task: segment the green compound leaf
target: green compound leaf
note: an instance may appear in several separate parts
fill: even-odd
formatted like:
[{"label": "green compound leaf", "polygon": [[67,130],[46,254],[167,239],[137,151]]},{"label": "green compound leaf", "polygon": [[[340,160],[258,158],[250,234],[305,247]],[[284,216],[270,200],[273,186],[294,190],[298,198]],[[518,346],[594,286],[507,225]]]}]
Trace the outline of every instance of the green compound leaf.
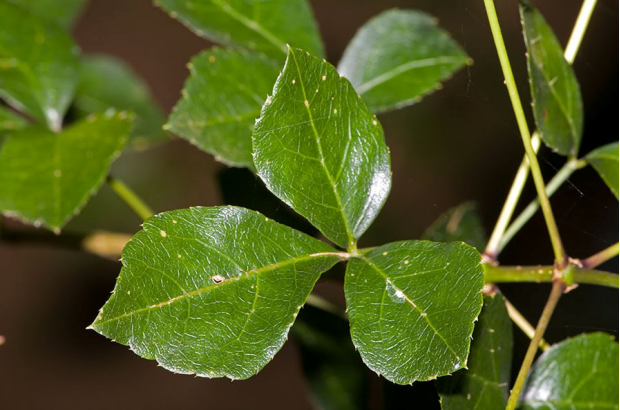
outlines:
[{"label": "green compound leaf", "polygon": [[195,208],[166,212],[148,219],[124,249],[122,256],[123,267],[112,296],[103,308],[91,327],[99,333],[131,348],[136,353],[145,358],[157,360],[160,365],[173,372],[208,377],[228,377],[232,379],[245,379],[255,374],[266,365],[283,345],[296,316],[321,274],[339,261],[339,255],[328,245],[293,229],[269,220],[259,213],[236,207],[216,207],[212,208]]},{"label": "green compound leaf", "polygon": [[533,7],[522,0],[520,8],[524,35],[527,51],[527,58],[534,117],[543,141],[552,149],[563,155],[577,156],[581,142],[583,123],[583,110],[581,94],[579,84],[572,68],[564,58],[562,47],[550,27],[540,13]]},{"label": "green compound leaf", "polygon": [[165,127],[205,151],[214,154],[217,159],[229,165],[253,168],[251,135],[255,120],[260,114],[262,106],[271,90],[282,65],[258,53],[220,49],[213,49],[195,56],[189,65],[191,74],[185,85],[182,98],[174,109]]},{"label": "green compound leaf", "polygon": [[340,77],[332,65],[299,49],[290,49],[283,72],[278,78],[272,96],[267,99],[253,133],[254,161],[258,174],[272,192],[315,225],[329,239],[341,247],[354,247],[357,240],[371,224],[383,205],[391,187],[391,176],[389,152],[384,141],[382,127],[346,79]]},{"label": "green compound leaf", "polygon": [[310,7],[306,0],[155,0],[155,3],[164,9],[173,17],[179,20],[198,35],[224,45],[239,46],[246,49],[261,52],[278,59],[287,54],[287,44],[307,50],[318,56],[323,56],[323,45]]},{"label": "green compound leaf", "polygon": [[63,117],[73,97],[78,78],[77,61],[78,48],[65,31],[54,25],[49,25],[13,5],[0,1],[0,96],[17,109],[23,110],[56,131],[60,130]]},{"label": "green compound leaf", "polygon": [[4,214],[17,217],[36,226],[43,224],[59,233],[61,227],[86,204],[88,198],[94,194],[104,181],[111,163],[120,153],[126,142],[131,128],[133,115],[129,116],[126,112],[116,113],[110,111],[105,114],[94,115],[76,124],[59,134],[54,133],[41,127],[32,127],[12,133],[5,141],[0,152],[0,209]]},{"label": "green compound leaf", "polygon": [[467,202],[449,210],[440,216],[423,234],[422,239],[437,242],[445,242],[462,241],[476,248],[479,252],[483,251],[486,245],[487,239],[478,211],[477,205],[472,202]]},{"label": "green compound leaf", "polygon": [[473,248],[461,242],[439,243],[424,241],[402,241],[375,248],[364,255],[351,258],[345,276],[345,294],[350,318],[352,339],[367,366],[394,383],[409,384],[419,380],[428,380],[455,372],[466,365],[474,323],[482,306],[481,292],[484,282],[480,254]]},{"label": "green compound leaf", "polygon": [[615,142],[598,148],[593,151],[586,156],[586,160],[593,166],[617,198],[619,197],[619,143]]},{"label": "green compound leaf", "polygon": [[431,16],[418,11],[393,9],[386,11],[368,21],[358,32],[348,46],[338,67],[340,74],[349,79],[357,91],[364,99],[372,111],[376,113],[400,108],[417,102],[425,95],[441,87],[441,81],[448,79],[455,71],[471,61],[459,46],[444,30],[437,26],[437,20]]},{"label": "green compound leaf", "polygon": [[88,0],[6,0],[9,2],[15,4],[47,21],[52,22],[66,29],[70,28],[73,23],[77,18]]},{"label": "green compound leaf", "polygon": [[367,371],[351,341],[348,323],[340,317],[330,313],[306,306],[300,313],[291,331],[293,335],[299,344],[304,374],[314,403],[317,409],[326,410],[353,410],[364,409],[367,395]]},{"label": "green compound leaf", "polygon": [[438,392],[441,398],[441,406],[443,410],[474,410],[501,409],[505,408],[508,398],[512,359],[513,339],[513,326],[506,309],[505,299],[500,293],[496,293],[492,296],[484,296],[484,305],[480,314],[479,319],[475,326],[468,364],[468,369],[462,369],[453,375],[439,379],[437,383]]},{"label": "green compound leaf", "polygon": [[130,110],[136,114],[135,124],[128,145],[135,149],[144,149],[150,144],[166,140],[166,134],[161,130],[164,123],[164,115],[154,100],[146,83],[133,72],[131,68],[122,61],[111,56],[103,55],[91,55],[83,57],[80,66],[80,82],[77,89],[74,103],[78,116],[85,117],[90,114],[106,111],[109,107],[121,110]]},{"label": "green compound leaf", "polygon": [[530,410],[618,409],[619,396],[618,391],[619,377],[619,352],[618,343],[614,341],[613,337],[604,333],[592,333],[578,336],[561,342],[544,353],[537,361],[526,382],[525,388],[521,396],[519,409]]}]

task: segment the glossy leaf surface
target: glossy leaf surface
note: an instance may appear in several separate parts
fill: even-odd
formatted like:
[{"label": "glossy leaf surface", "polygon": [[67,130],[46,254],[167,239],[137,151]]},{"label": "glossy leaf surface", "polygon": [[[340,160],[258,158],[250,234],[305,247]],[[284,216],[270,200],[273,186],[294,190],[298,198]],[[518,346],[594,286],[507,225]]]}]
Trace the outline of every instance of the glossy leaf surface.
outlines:
[{"label": "glossy leaf surface", "polygon": [[326,410],[356,410],[365,408],[364,404],[367,396],[367,370],[351,342],[348,323],[342,318],[307,305],[301,312],[291,331],[300,346],[300,350],[304,375],[312,397],[317,409]]},{"label": "glossy leaf surface", "polygon": [[65,31],[53,24],[47,24],[38,18],[27,13],[17,6],[0,1],[0,96],[13,106],[28,113],[54,130],[60,130],[63,117],[72,99],[77,82],[77,58],[78,48]]},{"label": "glossy leaf surface", "polygon": [[468,63],[468,58],[459,45],[442,29],[437,24],[437,20],[428,14],[412,10],[400,10],[394,9],[385,12],[369,20],[358,32],[347,47],[338,68],[340,74],[349,79],[357,91],[364,99],[373,112],[382,112],[410,105],[418,101],[425,95],[435,90],[458,69]]},{"label": "glossy leaf surface", "polygon": [[43,225],[57,231],[73,216],[79,212],[91,195],[95,193],[104,181],[111,163],[119,154],[127,140],[133,119],[124,112],[118,113],[109,112],[105,114],[95,115],[68,128],[58,135],[41,127],[30,127],[20,131],[13,132],[5,141],[0,152],[0,209],[3,213],[37,225]]},{"label": "glossy leaf surface", "polygon": [[287,54],[287,44],[307,50],[318,56],[323,56],[323,45],[309,5],[306,0],[155,0],[155,3],[179,20],[198,35],[224,45],[240,46],[249,50],[258,51],[279,59]]},{"label": "glossy leaf surface", "polygon": [[617,409],[619,401],[618,387],[619,381],[619,353],[618,344],[611,335],[603,333],[593,333],[578,336],[561,342],[544,353],[536,362],[527,380],[521,399],[519,409],[554,410],[595,409]]},{"label": "glossy leaf surface", "polygon": [[258,213],[237,207],[216,207],[212,208],[193,208],[167,212],[149,218],[124,249],[122,256],[123,267],[112,296],[91,327],[103,335],[128,346],[141,357],[157,360],[160,365],[174,372],[209,377],[228,377],[232,379],[245,379],[255,374],[270,361],[283,344],[299,310],[306,300],[319,276],[339,260],[329,245],[268,219]]},{"label": "glossy leaf surface", "polygon": [[389,153],[384,141],[382,128],[348,81],[340,77],[332,65],[298,49],[290,49],[284,69],[277,81],[271,97],[267,99],[253,133],[254,161],[258,174],[272,192],[315,225],[325,236],[338,245],[345,248],[352,246],[370,225],[382,207],[391,187],[391,177]]},{"label": "glossy leaf surface", "polygon": [[422,239],[438,242],[445,242],[462,241],[476,248],[479,252],[483,251],[486,245],[487,237],[480,218],[476,204],[471,202],[467,202],[449,210],[440,216],[423,234]]},{"label": "glossy leaf surface", "polygon": [[441,398],[441,406],[443,410],[474,410],[501,409],[505,408],[508,397],[511,372],[513,341],[513,326],[506,309],[505,299],[500,293],[496,293],[492,296],[484,296],[484,305],[480,314],[479,319],[475,326],[467,369],[463,369],[451,376],[447,376],[438,380],[437,385],[438,391]]},{"label": "glossy leaf surface", "polygon": [[74,103],[79,115],[83,117],[96,112],[102,112],[110,108],[115,108],[119,110],[130,110],[136,114],[134,125],[128,146],[137,149],[146,148],[149,144],[163,140],[166,136],[162,129],[164,122],[163,114],[153,98],[146,83],[134,73],[130,67],[120,60],[111,56],[101,55],[91,55],[83,57],[80,66],[80,79]]},{"label": "glossy leaf surface", "polygon": [[77,18],[80,13],[86,4],[87,0],[6,0],[19,6],[31,13],[40,17],[45,20],[56,24],[64,28],[69,28]]},{"label": "glossy leaf surface", "polygon": [[534,7],[523,1],[520,6],[524,37],[527,50],[527,60],[533,106],[534,117],[542,139],[549,147],[563,155],[578,155],[582,135],[583,121],[583,111],[581,93],[578,81],[572,68],[565,59],[562,47],[552,30],[540,13]]},{"label": "glossy leaf surface", "polygon": [[351,327],[352,338],[364,361],[370,368],[394,383],[407,384],[420,380],[427,380],[452,373],[466,366],[474,323],[482,306],[481,292],[484,282],[480,254],[473,248],[461,242],[437,243],[425,241],[405,241],[388,244],[374,249],[364,255],[350,259],[345,276],[345,292]]},{"label": "glossy leaf surface", "polygon": [[593,151],[586,156],[586,160],[593,166],[617,198],[619,197],[619,146],[618,141],[598,148]]},{"label": "glossy leaf surface", "polygon": [[173,111],[169,119],[167,128],[205,151],[214,154],[218,160],[230,165],[253,168],[251,135],[255,120],[259,117],[262,106],[271,90],[282,65],[260,54],[220,49],[213,49],[204,52],[193,58],[189,66],[191,74],[185,85],[182,98]]}]

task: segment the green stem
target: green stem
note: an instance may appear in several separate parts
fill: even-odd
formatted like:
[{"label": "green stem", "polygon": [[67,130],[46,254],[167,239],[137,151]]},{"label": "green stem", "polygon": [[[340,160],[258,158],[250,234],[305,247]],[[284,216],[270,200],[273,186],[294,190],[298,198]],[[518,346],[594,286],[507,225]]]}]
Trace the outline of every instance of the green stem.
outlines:
[{"label": "green stem", "polygon": [[[504,233],[511,218],[524,188],[530,170],[526,155],[523,159],[512,185],[493,232],[485,251],[485,257],[492,261],[496,260],[498,255],[511,239],[503,239]],[[583,4],[564,53],[565,58],[569,64],[573,63],[588,25],[593,10],[597,0],[585,0]],[[539,132],[535,132],[532,137],[532,145],[535,151],[538,151],[540,144]],[[511,226],[510,237],[512,238],[522,226],[513,224]],[[537,200],[534,211],[537,210],[540,204]],[[506,231],[506,235],[510,234]]]},{"label": "green stem", "polygon": [[[535,329],[519,311],[506,299],[506,302],[505,302],[508,314],[511,319],[523,332],[529,339],[533,339],[535,334]],[[543,339],[541,339],[539,347],[543,352],[549,349],[550,345]]]},{"label": "green stem", "polygon": [[141,219],[146,220],[155,214],[147,204],[140,198],[126,185],[121,181],[110,176],[107,180],[108,185],[115,191],[120,198],[124,200]]},{"label": "green stem", "polygon": [[[515,209],[529,175],[530,167],[526,156],[524,156],[514,179],[508,195],[495,226],[484,253],[485,258],[491,261],[495,261],[502,249],[501,242]],[[539,135],[536,131],[532,137],[532,146],[537,153],[541,143]]]},{"label": "green stem", "polygon": [[348,316],[346,312],[342,309],[331,302],[325,299],[320,296],[314,294],[310,294],[307,299],[306,303],[309,305],[335,315],[348,321]]},{"label": "green stem", "polygon": [[551,292],[542,314],[537,325],[534,336],[531,341],[514,385],[511,391],[506,408],[506,410],[513,410],[516,408],[520,394],[525,382],[527,375],[535,357],[539,346],[557,304],[565,288],[563,281],[559,280],[555,280],[553,284]]},{"label": "green stem", "polygon": [[[540,207],[540,202],[537,197],[529,204],[505,231],[497,248],[497,253],[500,253],[512,239],[532,217]],[[587,162],[583,160],[571,159],[564,165],[547,185],[545,191],[548,197],[551,197],[559,188],[572,174],[575,170],[580,169],[586,166]]]},{"label": "green stem", "polygon": [[519,97],[517,88],[501,31],[493,0],[484,0],[486,10],[496,48],[504,76],[509,95],[511,101],[522,140],[530,166],[537,193],[540,200],[547,227],[552,244],[556,261],[559,267],[564,267],[566,264],[566,257],[559,232],[557,226],[549,200],[545,192],[545,185],[537,158],[531,142],[531,137],[523,108]]},{"label": "green stem", "polygon": [[[485,283],[529,283],[553,282],[554,278],[554,266],[550,265],[526,266],[493,266],[489,264],[484,264]],[[573,274],[575,283],[596,285],[615,288],[619,288],[619,278],[618,274],[593,269],[574,266]]]},{"label": "green stem", "polygon": [[619,242],[602,251],[581,261],[581,267],[588,269],[592,269],[609,260],[619,255]]},{"label": "green stem", "polygon": [[575,24],[564,53],[565,59],[571,64],[573,63],[576,55],[579,48],[597,1],[598,0],[584,0]]}]

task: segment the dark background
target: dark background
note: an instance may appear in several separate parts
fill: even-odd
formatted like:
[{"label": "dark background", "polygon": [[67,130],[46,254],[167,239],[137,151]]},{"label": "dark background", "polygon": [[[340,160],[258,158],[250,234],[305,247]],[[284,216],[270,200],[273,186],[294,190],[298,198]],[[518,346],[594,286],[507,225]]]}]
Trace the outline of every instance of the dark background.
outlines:
[{"label": "dark background", "polygon": [[[312,409],[301,371],[296,342],[290,341],[261,373],[247,381],[212,380],[175,375],[86,329],[112,289],[121,264],[78,252],[41,247],[0,245],[0,334],[7,340],[0,348],[0,407],[7,409],[103,409],[112,408],[161,409],[188,406],[215,409],[259,408],[280,409]],[[416,105],[380,117],[392,152],[393,188],[384,209],[362,241],[363,246],[419,237],[425,228],[444,211],[466,200],[478,201],[488,233],[492,229],[521,158],[523,151],[481,0],[436,1],[316,0],[311,2],[325,43],[329,62],[336,64],[356,29],[375,14],[392,7],[421,9],[434,15],[476,62],[456,74],[442,89]],[[75,26],[74,35],[85,53],[109,53],[124,59],[146,80],[163,109],[168,112],[180,96],[189,58],[212,44],[196,36],[147,0],[92,0]],[[282,220],[288,218],[286,209],[276,203],[263,202],[262,187],[247,171],[227,170],[210,156],[180,140],[176,139],[144,153],[126,153],[113,165],[113,174],[129,183],[157,212],[197,205],[213,206],[227,202],[243,203],[271,213]],[[600,145],[617,140],[618,86],[618,1],[599,0],[574,67],[582,87],[586,117],[582,155]],[[586,257],[618,241],[618,202],[591,168],[578,171],[551,200],[567,250],[573,257]],[[582,286],[562,298],[545,337],[552,342],[584,332],[601,330],[618,335],[618,290]],[[102,228],[135,233],[141,221],[105,186],[79,216],[66,228],[76,232]],[[552,263],[552,252],[543,220],[539,212],[506,249],[499,260],[507,264]],[[523,44],[516,0],[498,1],[498,12],[523,101],[530,101]],[[424,386],[383,389],[379,377],[370,373],[369,406],[379,409],[384,398],[391,395],[391,408],[434,408],[437,398]],[[500,288],[534,324],[543,306],[550,287],[546,285],[507,285]],[[540,1],[535,2],[565,45],[580,7],[580,1]],[[543,173],[548,180],[564,161],[543,147],[540,157]],[[319,291],[340,303],[343,299],[342,287],[335,281],[318,284]],[[515,368],[520,364],[528,340],[516,329]],[[536,195],[530,183],[525,191],[521,207]],[[601,268],[618,272],[617,258]],[[225,196],[218,181],[225,181]]]}]

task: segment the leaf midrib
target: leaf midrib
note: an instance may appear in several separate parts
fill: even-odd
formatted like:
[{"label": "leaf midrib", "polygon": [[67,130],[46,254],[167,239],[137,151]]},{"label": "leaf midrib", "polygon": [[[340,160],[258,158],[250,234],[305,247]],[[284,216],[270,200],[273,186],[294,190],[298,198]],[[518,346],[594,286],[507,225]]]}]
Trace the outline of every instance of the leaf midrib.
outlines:
[{"label": "leaf midrib", "polygon": [[217,0],[211,0],[211,3],[233,19],[252,31],[256,33],[273,45],[279,50],[285,54],[286,54],[286,44],[256,21],[249,18],[242,14],[227,3]]},{"label": "leaf midrib", "polygon": [[361,95],[379,85],[384,83],[401,74],[414,69],[438,65],[461,62],[463,59],[462,57],[448,56],[440,56],[436,57],[410,61],[395,67],[384,73],[379,75],[357,87],[357,90]]},{"label": "leaf midrib", "polygon": [[246,278],[259,275],[266,272],[293,264],[310,260],[316,258],[325,257],[340,258],[339,253],[327,252],[321,252],[297,257],[273,264],[254,269],[237,276],[227,279],[223,282],[210,284],[203,287],[174,297],[167,300],[122,314],[113,318],[95,322],[91,327],[96,329],[113,322],[141,313],[166,306],[188,298],[193,298],[214,289],[219,288]]},{"label": "leaf midrib", "polygon": [[336,183],[325,165],[325,159],[319,137],[309,105],[305,104],[308,100],[305,89],[303,77],[293,49],[291,47],[290,53],[293,58],[294,63],[300,79],[300,85],[304,99],[304,105],[308,114],[309,120],[313,133],[320,157],[321,166],[332,188],[340,213],[342,217],[347,236],[347,246],[352,246],[355,242],[350,226],[344,211],[344,207],[338,191]]},{"label": "leaf midrib", "polygon": [[[403,294],[407,302],[417,311],[421,314],[424,313],[412,300],[403,290],[396,286],[390,277],[381,269],[373,262],[364,256],[360,255],[356,257],[368,265],[381,275],[386,282],[386,286],[388,281],[390,285],[395,289]],[[461,359],[455,351],[450,345],[444,337],[435,327],[431,322],[427,314],[422,316],[436,335],[443,341],[446,346],[455,357],[461,365],[465,366]]]}]

